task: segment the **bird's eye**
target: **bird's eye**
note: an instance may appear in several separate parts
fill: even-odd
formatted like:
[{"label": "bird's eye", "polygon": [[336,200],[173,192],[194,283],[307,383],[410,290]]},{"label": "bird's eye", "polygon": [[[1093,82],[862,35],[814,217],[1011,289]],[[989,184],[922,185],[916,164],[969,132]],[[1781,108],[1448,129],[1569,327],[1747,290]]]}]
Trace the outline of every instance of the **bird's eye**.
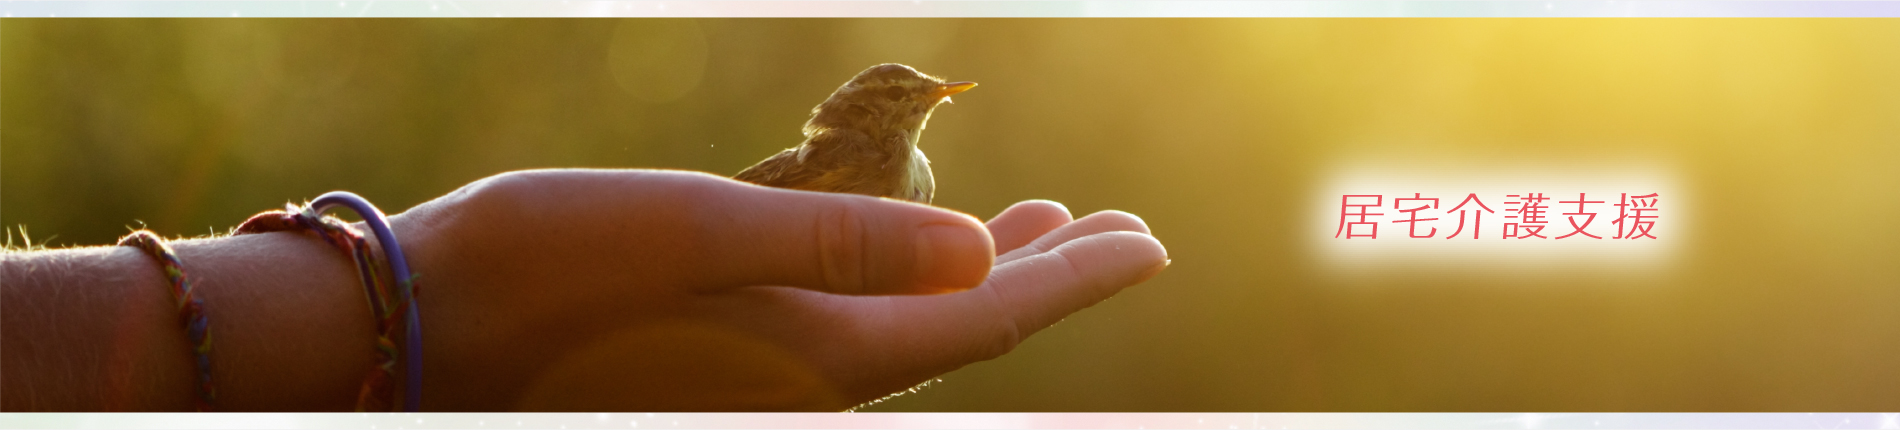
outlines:
[{"label": "bird's eye", "polygon": [[899,86],[891,86],[885,88],[882,94],[885,98],[894,101],[903,99],[909,94],[906,88]]}]

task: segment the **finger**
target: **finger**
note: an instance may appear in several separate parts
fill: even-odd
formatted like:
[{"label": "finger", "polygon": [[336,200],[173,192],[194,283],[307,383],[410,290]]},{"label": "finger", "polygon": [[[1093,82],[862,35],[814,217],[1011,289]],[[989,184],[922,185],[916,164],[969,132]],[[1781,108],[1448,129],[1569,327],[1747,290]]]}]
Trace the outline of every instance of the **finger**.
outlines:
[{"label": "finger", "polygon": [[1072,240],[1048,252],[1027,257],[997,267],[982,287],[961,293],[938,296],[895,298],[889,301],[890,315],[903,316],[887,329],[876,331],[890,337],[887,343],[912,350],[897,353],[935,365],[933,370],[946,371],[970,362],[989,359],[1009,351],[1029,335],[1159,273],[1168,262],[1166,249],[1152,236],[1133,232],[1108,232]]},{"label": "finger", "polygon": [[1042,253],[1075,239],[1096,234],[1115,231],[1125,231],[1149,234],[1149,229],[1139,217],[1126,212],[1111,210],[1095,213],[1061,226],[1022,246],[997,257],[997,263],[1005,263],[1036,254]]},{"label": "finger", "polygon": [[756,186],[715,178],[720,183],[692,192],[705,197],[685,222],[694,224],[694,251],[683,263],[700,265],[695,271],[701,279],[693,283],[705,291],[756,285],[785,285],[831,293],[862,295],[905,294],[931,294],[967,290],[980,284],[993,264],[993,245],[987,229],[972,216],[929,206],[857,195],[810,192]]},{"label": "finger", "polygon": [[1166,249],[1158,240],[1148,234],[1124,231],[1090,235],[1067,242],[1047,252],[1022,258],[997,269],[990,282],[1021,336],[1025,336],[1057,322],[1068,315],[1108,298],[1125,288],[1142,282],[1158,274],[1169,262]]},{"label": "finger", "polygon": [[1002,254],[1021,247],[1054,229],[1070,222],[1074,219],[1066,207],[1057,202],[1046,200],[1028,200],[1014,204],[989,221],[986,225],[994,239],[996,252]]}]

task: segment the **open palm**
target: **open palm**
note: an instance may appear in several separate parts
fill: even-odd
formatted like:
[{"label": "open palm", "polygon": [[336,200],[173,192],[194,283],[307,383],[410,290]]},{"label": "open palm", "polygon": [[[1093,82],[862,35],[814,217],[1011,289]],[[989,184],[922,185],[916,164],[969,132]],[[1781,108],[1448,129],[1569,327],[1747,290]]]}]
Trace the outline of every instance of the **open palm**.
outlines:
[{"label": "open palm", "polygon": [[859,196],[772,189],[683,172],[562,170],[537,172],[481,182],[398,217],[425,244],[415,251],[430,289],[424,299],[428,344],[425,408],[440,410],[841,410],[904,389],[964,365],[1001,356],[1033,333],[1158,273],[1166,264],[1166,251],[1137,216],[1110,210],[1072,221],[1065,207],[1049,201],[1020,202],[985,224],[939,208]]}]

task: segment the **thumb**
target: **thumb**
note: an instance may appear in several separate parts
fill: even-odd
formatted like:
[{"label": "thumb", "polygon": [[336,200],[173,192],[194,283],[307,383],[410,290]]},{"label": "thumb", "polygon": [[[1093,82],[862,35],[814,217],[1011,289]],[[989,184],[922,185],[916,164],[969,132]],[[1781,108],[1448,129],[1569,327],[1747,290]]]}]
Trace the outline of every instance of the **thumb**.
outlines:
[{"label": "thumb", "polygon": [[755,285],[783,285],[830,293],[858,295],[935,294],[973,289],[987,277],[994,258],[994,242],[983,224],[971,216],[930,206],[857,195],[800,191],[763,187],[717,178],[708,179],[726,182],[703,200],[707,216],[700,217],[699,255],[707,257],[695,285],[701,292]]}]

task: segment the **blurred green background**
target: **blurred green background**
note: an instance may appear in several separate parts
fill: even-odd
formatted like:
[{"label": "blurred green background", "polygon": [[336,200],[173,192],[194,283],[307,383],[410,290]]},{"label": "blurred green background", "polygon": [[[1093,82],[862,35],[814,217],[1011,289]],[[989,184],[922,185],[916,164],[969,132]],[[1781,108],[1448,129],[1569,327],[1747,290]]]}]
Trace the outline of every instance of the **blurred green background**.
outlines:
[{"label": "blurred green background", "polygon": [[[1900,78],[1900,20],[1569,19],[775,19],[645,20],[431,19],[4,19],[0,25],[0,221],[58,245],[106,244],[140,221],[167,235],[221,232],[252,214],[333,190],[357,191],[392,213],[504,170],[547,167],[653,167],[732,173],[798,140],[810,108],[863,67],[888,61],[983,85],[937,111],[922,145],[937,168],[938,205],[988,217],[1015,201],[1040,197],[1064,202],[1078,214],[1117,208],[1143,216],[1172,253],[1173,267],[1161,276],[1038,334],[1011,354],[946,375],[929,389],[869,407],[867,411],[1629,411],[1893,410],[1900,401]],[[1563,272],[1510,278],[1464,273],[1348,278],[1327,275],[1312,255],[1307,206],[1331,164],[1383,153],[1480,154],[1545,161],[1564,154],[1661,159],[1696,205],[1668,270],[1632,278]]]}]

